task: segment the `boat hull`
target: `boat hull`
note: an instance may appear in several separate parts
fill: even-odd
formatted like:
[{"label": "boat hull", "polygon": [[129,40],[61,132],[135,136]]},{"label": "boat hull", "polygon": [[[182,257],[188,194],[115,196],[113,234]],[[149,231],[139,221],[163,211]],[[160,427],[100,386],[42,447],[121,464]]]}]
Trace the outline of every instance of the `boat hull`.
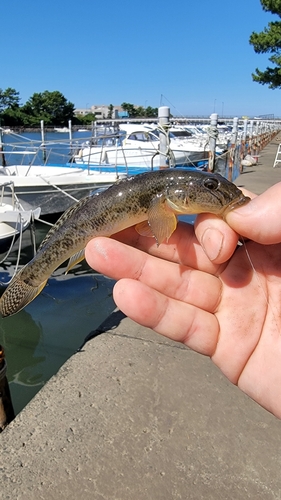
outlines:
[{"label": "boat hull", "polygon": [[[137,168],[149,169],[153,168],[156,169],[160,167],[160,156],[158,150],[130,149],[126,148],[114,149],[104,148],[102,152],[101,149],[92,147],[93,148],[84,148],[80,154],[75,156],[75,162],[77,166],[88,167],[88,166],[109,164],[114,166],[119,173],[122,169],[122,167],[127,167],[130,174],[130,169]],[[185,150],[173,150],[173,156],[172,160],[174,165],[179,167],[192,165],[206,158],[206,152],[198,150],[191,151]]]},{"label": "boat hull", "polygon": [[[102,172],[96,171],[90,174],[87,170],[78,169],[67,172],[67,170],[62,168],[62,174],[50,175],[51,170],[45,171],[46,167],[40,171],[40,175],[35,175],[32,169],[25,175],[8,175],[8,173],[12,173],[12,169],[17,167],[13,166],[5,170],[5,174],[0,179],[6,182],[13,181],[15,192],[24,209],[41,207],[41,216],[56,214],[63,212],[76,201],[89,194],[96,189],[103,189],[115,183],[117,179],[126,177],[126,173],[118,175],[114,172]],[[31,167],[34,169],[41,167]]]}]

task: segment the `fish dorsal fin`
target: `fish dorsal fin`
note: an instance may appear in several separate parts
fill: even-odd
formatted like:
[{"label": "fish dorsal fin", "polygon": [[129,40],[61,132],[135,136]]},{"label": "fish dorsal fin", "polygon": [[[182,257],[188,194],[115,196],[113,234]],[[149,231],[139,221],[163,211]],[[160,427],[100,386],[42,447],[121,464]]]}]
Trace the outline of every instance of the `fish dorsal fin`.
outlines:
[{"label": "fish dorsal fin", "polygon": [[174,213],[167,203],[164,195],[161,195],[154,198],[148,210],[148,223],[150,227],[152,233],[155,238],[158,246],[164,241],[167,241],[175,230],[177,226],[177,219]]},{"label": "fish dorsal fin", "polygon": [[69,260],[65,274],[66,274],[77,264],[82,261],[85,257],[85,249],[82,249],[71,257]]}]

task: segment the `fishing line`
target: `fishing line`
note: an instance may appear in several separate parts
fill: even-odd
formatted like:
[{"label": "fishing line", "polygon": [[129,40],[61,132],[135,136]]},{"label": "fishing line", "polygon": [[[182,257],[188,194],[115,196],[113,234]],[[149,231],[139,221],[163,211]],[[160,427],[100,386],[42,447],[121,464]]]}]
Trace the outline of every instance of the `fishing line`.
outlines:
[{"label": "fishing line", "polygon": [[253,262],[250,256],[250,254],[246,245],[246,242],[243,236],[241,236],[241,240],[247,257],[255,276],[257,282],[260,288],[265,299],[265,301],[273,316],[274,320],[277,330],[280,335],[280,330],[278,324],[276,315],[273,306],[274,304],[270,303],[269,298],[268,298],[265,290],[259,275],[257,271],[254,266]]}]

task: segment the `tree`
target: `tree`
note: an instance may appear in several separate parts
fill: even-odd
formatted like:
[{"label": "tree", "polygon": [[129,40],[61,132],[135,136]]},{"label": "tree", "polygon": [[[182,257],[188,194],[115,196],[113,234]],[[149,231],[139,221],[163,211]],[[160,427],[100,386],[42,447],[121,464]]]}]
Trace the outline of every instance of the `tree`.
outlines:
[{"label": "tree", "polygon": [[46,125],[67,125],[69,120],[73,119],[75,106],[71,102],[67,101],[63,94],[58,91],[45,91],[42,93],[34,93],[23,107],[23,111],[28,115],[36,119],[37,125],[43,119]]},{"label": "tree", "polygon": [[153,108],[150,106],[146,107],[148,108],[141,107],[143,106],[136,107],[132,104],[125,102],[121,104],[121,106],[125,112],[126,110],[130,118],[134,118],[138,117],[142,118],[143,117],[157,117],[158,115],[158,110],[157,108]]},{"label": "tree", "polygon": [[149,107],[145,108],[145,116],[148,117],[158,117],[158,108],[152,108],[151,106],[147,106]]},{"label": "tree", "polygon": [[13,108],[19,107],[19,100],[20,102],[19,93],[15,89],[11,88],[8,88],[5,90],[0,89],[0,112],[2,112],[9,108],[15,109]]},{"label": "tree", "polygon": [[79,114],[74,116],[72,123],[75,125],[89,125],[96,120],[96,117],[94,113],[91,112],[85,115]]},{"label": "tree", "polygon": [[136,109],[133,104],[127,103],[125,102],[121,104],[122,109],[127,112],[130,118],[134,118],[134,117],[138,116],[137,113]]},{"label": "tree", "polygon": [[[253,80],[263,85],[266,84],[272,89],[279,88],[281,87],[281,21],[276,21],[274,22],[269,22],[268,27],[259,33],[253,32],[250,37],[249,41],[256,53],[268,53],[273,54],[269,57],[269,61],[275,66],[271,67],[267,67],[265,71],[260,71],[257,67],[252,76]],[[279,16],[281,18],[281,0],[260,0],[263,10]]]},{"label": "tree", "polygon": [[108,107],[108,113],[107,117],[108,119],[112,119],[113,117],[113,113],[114,107],[111,103]]}]

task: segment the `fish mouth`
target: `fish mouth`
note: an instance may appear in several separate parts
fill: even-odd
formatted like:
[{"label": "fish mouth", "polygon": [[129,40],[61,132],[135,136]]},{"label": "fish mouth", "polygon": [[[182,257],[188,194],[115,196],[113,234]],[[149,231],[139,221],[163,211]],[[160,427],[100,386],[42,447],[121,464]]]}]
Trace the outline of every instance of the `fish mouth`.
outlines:
[{"label": "fish mouth", "polygon": [[225,209],[223,213],[224,216],[229,212],[235,209],[248,203],[251,199],[250,197],[242,195],[244,194],[242,192],[241,195],[238,199],[235,200],[225,207]]}]

